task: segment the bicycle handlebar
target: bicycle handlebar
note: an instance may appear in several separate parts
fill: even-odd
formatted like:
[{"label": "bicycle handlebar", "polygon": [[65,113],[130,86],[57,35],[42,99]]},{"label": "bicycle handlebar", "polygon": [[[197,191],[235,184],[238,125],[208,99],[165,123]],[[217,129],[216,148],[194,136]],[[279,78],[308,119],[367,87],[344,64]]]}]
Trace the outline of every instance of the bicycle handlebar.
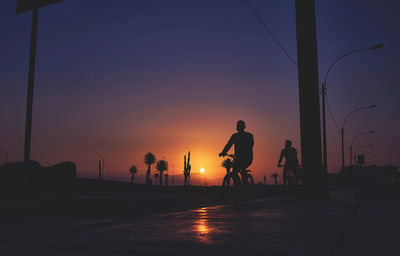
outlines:
[{"label": "bicycle handlebar", "polygon": [[229,157],[234,158],[236,157],[232,154],[226,154],[224,155],[220,155],[220,157]]}]

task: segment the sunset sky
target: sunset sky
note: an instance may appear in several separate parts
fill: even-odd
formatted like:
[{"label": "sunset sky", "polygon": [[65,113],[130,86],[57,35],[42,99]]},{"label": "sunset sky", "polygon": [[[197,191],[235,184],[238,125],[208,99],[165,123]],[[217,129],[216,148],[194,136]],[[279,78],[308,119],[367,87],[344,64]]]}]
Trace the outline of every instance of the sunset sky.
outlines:
[{"label": "sunset sky", "polygon": [[[66,0],[59,4],[43,8],[39,12],[39,27],[34,102],[31,158],[46,166],[68,160],[77,163],[79,177],[93,177],[97,175],[98,152],[105,157],[107,179],[129,180],[129,168],[133,163],[139,168],[139,176],[145,175],[144,154],[150,151],[160,160],[163,156],[169,163],[170,173],[181,174],[183,170],[183,157],[190,149],[192,156],[192,172],[197,173],[203,167],[205,177],[219,183],[225,173],[218,155],[235,129],[237,119],[244,119],[255,140],[253,170],[256,182],[261,181],[264,173],[269,177],[273,172],[281,172],[276,166],[285,139],[291,139],[300,152],[297,68],[282,52],[265,30],[243,0],[152,0],[142,1]],[[400,164],[400,88],[399,84],[400,54],[400,0],[317,0],[316,5],[320,81],[333,60],[348,51],[381,43],[386,44],[383,49],[359,53],[348,57],[334,67],[328,78],[328,99],[337,122],[341,125],[346,114],[356,108],[376,103],[377,108],[361,112],[350,118],[345,127],[345,136],[347,143],[360,132],[374,130],[375,134],[359,138],[354,146],[355,150],[361,145],[374,144],[367,162],[375,164]],[[31,22],[31,13],[15,14],[16,0],[3,0],[0,10],[0,148],[8,151],[10,161],[23,161],[23,156],[27,81]],[[296,59],[294,0],[251,0],[259,13],[289,53]],[[340,167],[340,135],[328,113],[328,163],[330,172],[337,172]],[[0,164],[5,161],[4,155],[0,151]],[[346,150],[346,164],[350,160]]]}]

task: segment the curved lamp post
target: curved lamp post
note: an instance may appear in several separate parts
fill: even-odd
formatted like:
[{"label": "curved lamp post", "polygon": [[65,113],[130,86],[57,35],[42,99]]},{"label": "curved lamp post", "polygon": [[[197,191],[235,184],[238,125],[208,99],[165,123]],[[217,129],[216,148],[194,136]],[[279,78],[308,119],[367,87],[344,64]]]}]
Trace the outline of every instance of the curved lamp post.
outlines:
[{"label": "curved lamp post", "polygon": [[351,142],[349,147],[350,157],[350,165],[353,165],[353,161],[352,158],[353,160],[352,150],[352,146],[356,139],[360,137],[361,136],[371,134],[375,133],[373,132],[375,131],[371,131],[367,132],[363,132],[354,137]]},{"label": "curved lamp post", "polygon": [[341,138],[342,156],[342,169],[343,169],[345,165],[344,154],[344,130],[345,124],[349,117],[355,113],[365,109],[375,108],[377,106],[375,105],[369,105],[371,106],[367,106],[359,108],[358,108],[350,112],[345,118],[342,125],[341,132]]},{"label": "curved lamp post", "polygon": [[327,172],[327,152],[326,131],[326,112],[325,108],[326,88],[326,84],[328,75],[333,66],[340,60],[345,57],[354,53],[361,52],[361,51],[374,50],[379,49],[384,47],[384,45],[383,44],[379,44],[368,48],[363,48],[350,51],[344,54],[333,61],[328,68],[323,81],[322,86],[321,92],[322,96],[322,111],[323,139],[323,153],[324,167],[325,175]]}]

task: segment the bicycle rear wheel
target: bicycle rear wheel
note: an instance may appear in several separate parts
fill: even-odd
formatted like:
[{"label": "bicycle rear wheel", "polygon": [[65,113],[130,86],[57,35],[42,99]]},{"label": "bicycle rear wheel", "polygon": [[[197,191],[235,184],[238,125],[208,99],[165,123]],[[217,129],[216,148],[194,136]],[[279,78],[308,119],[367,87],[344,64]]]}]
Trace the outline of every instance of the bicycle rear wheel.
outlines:
[{"label": "bicycle rear wheel", "polygon": [[251,174],[247,174],[247,184],[254,184],[254,180]]}]

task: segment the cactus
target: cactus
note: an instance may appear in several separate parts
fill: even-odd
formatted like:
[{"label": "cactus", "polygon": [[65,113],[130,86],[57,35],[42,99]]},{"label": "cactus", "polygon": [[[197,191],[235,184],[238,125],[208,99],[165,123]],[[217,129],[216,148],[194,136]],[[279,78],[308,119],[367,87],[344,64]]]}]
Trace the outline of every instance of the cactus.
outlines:
[{"label": "cactus", "polygon": [[186,160],[186,155],[184,155],[184,186],[189,185],[190,183],[190,173],[191,169],[190,158],[190,151],[188,152],[187,163]]}]

